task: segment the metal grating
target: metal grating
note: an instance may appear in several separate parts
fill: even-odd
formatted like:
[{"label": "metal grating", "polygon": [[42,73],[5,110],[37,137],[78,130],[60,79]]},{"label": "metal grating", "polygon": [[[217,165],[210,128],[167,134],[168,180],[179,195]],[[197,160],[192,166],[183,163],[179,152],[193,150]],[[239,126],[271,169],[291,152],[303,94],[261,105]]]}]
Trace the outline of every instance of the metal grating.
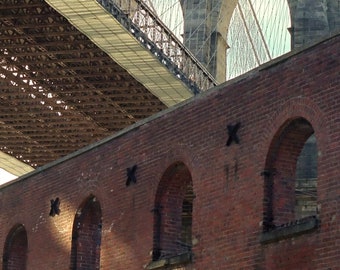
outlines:
[{"label": "metal grating", "polygon": [[7,153],[32,166],[40,166],[64,156],[80,148],[97,141],[167,107],[162,102],[114,61],[83,34],[73,26],[63,17],[42,0],[4,0],[0,6],[0,146],[0,150]]}]

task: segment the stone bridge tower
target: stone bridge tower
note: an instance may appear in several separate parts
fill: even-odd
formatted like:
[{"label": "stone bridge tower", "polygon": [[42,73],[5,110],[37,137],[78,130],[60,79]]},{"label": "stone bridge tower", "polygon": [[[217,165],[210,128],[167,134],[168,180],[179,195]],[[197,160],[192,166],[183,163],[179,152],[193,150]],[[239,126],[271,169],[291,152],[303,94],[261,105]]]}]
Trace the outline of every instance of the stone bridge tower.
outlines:
[{"label": "stone bridge tower", "polygon": [[304,46],[312,41],[320,39],[325,36],[327,36],[331,33],[338,30],[340,27],[340,0],[287,0],[290,8],[292,24],[291,32],[292,38],[292,48]]},{"label": "stone bridge tower", "polygon": [[[226,40],[229,24],[234,11],[238,3],[238,0],[180,0],[182,6],[184,19],[184,43],[189,49],[207,68],[214,77],[220,82],[225,81],[226,61],[226,50],[228,46]],[[340,28],[340,0],[287,0],[290,9],[291,19],[291,26],[292,48],[303,46],[313,41],[321,38]]]}]

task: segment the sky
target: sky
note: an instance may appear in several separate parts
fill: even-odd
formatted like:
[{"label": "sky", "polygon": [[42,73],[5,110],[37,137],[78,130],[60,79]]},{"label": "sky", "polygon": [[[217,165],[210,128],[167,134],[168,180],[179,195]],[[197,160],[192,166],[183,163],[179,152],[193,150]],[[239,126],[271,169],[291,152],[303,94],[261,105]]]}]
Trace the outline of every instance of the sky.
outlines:
[{"label": "sky", "polygon": [[0,185],[1,185],[16,178],[18,177],[14,175],[1,168],[0,169]]},{"label": "sky", "polygon": [[[291,41],[290,34],[288,30],[291,25],[288,5],[286,0],[239,0],[239,4],[234,12],[232,19],[230,28],[227,37],[227,42],[230,48],[227,51],[227,71],[226,78],[230,79],[258,66],[285,53],[290,51],[291,47]],[[253,14],[256,14],[256,20]]]}]

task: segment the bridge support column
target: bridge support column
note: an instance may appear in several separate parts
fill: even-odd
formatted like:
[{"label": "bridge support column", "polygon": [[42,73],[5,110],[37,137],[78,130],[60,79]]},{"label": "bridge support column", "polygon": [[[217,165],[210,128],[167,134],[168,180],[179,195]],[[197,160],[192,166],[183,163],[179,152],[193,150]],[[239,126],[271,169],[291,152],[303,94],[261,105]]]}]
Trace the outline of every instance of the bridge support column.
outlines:
[{"label": "bridge support column", "polygon": [[340,2],[336,0],[287,0],[290,8],[291,16],[291,22],[292,26],[291,30],[292,40],[292,48],[300,47],[326,36],[340,27]]},{"label": "bridge support column", "polygon": [[222,0],[181,0],[184,19],[184,44],[219,82],[224,82],[226,77],[225,73],[226,41],[226,35],[219,32],[219,20]]}]

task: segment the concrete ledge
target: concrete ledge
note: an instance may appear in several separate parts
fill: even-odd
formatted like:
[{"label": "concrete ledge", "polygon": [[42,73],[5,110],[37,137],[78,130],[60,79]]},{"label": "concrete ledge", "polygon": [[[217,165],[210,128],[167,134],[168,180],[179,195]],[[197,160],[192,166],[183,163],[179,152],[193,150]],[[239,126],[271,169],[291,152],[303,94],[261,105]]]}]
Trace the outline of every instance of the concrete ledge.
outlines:
[{"label": "concrete ledge", "polygon": [[185,253],[168,258],[164,258],[159,260],[150,262],[146,267],[146,269],[159,269],[167,266],[171,266],[176,265],[188,263],[192,261],[192,255],[190,252],[186,252],[188,253]]},{"label": "concrete ledge", "polygon": [[278,241],[284,239],[289,238],[303,234],[313,231],[319,227],[320,221],[314,216],[312,216],[307,218],[295,221],[291,223],[285,224],[275,228],[269,231],[262,233],[261,238],[261,244],[265,244]]}]

